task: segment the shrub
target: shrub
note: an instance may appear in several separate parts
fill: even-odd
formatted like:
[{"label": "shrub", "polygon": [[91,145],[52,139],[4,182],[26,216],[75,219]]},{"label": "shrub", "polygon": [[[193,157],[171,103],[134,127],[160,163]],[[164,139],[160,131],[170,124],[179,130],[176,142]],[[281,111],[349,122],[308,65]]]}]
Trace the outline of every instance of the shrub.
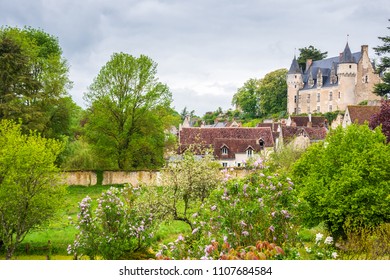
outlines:
[{"label": "shrub", "polygon": [[73,255],[78,259],[84,255],[92,259],[99,257],[106,259],[119,259],[124,258],[129,254],[136,252],[148,247],[151,244],[154,230],[156,225],[153,208],[149,204],[136,203],[141,191],[140,188],[128,187],[121,189],[112,187],[107,191],[102,193],[101,197],[97,200],[98,204],[96,209],[92,210],[92,201],[88,196],[82,200],[79,206],[79,211],[76,227],[79,231],[73,244],[68,246],[68,253]]}]

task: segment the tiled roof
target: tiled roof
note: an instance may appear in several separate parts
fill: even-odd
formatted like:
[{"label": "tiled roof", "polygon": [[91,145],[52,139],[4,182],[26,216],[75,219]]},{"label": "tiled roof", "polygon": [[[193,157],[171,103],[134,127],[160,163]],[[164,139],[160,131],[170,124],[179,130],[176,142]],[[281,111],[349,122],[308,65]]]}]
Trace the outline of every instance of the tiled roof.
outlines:
[{"label": "tiled roof", "polygon": [[[307,125],[309,121],[309,117],[307,116],[291,116],[291,121],[294,121],[298,127],[301,126],[307,126]],[[324,127],[326,118],[325,117],[317,116],[312,116],[311,119],[312,123],[312,127]]]},{"label": "tiled roof", "polygon": [[311,127],[313,128],[305,127],[304,127],[282,126],[282,130],[283,140],[286,143],[290,142],[293,138],[303,135],[307,137],[312,141],[324,140],[327,134],[327,129],[324,127]]},{"label": "tiled roof", "polygon": [[274,142],[271,129],[267,127],[256,128],[230,127],[223,128],[184,128],[179,132],[180,146],[180,151],[184,151],[189,146],[195,144],[199,144],[204,147],[213,147],[215,156],[222,158],[221,149],[224,145],[228,147],[230,153],[223,158],[234,158],[233,153],[244,153],[249,145],[256,151],[260,150],[259,140],[263,139],[265,147],[274,147]]},{"label": "tiled roof", "polygon": [[380,111],[380,106],[368,106],[354,105],[350,105],[346,107],[348,111],[350,116],[349,116],[352,123],[364,124],[365,121],[369,122],[371,116],[376,113]]},{"label": "tiled roof", "polygon": [[256,127],[267,127],[271,128],[273,132],[276,132],[278,128],[278,123],[258,123]]}]

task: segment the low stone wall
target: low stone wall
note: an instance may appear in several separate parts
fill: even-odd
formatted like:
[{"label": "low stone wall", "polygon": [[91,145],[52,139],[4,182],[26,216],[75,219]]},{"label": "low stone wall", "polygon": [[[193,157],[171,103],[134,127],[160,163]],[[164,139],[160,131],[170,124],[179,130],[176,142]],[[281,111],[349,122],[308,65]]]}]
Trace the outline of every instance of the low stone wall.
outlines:
[{"label": "low stone wall", "polygon": [[[162,175],[160,171],[102,171],[102,178],[100,178],[102,185],[125,184],[132,184],[133,186],[144,185],[149,186],[162,184]],[[98,173],[93,171],[67,171],[63,173],[63,180],[64,184],[71,186],[72,185],[93,186],[98,184]],[[242,169],[230,169],[229,174],[233,177],[244,177],[249,171]]]}]

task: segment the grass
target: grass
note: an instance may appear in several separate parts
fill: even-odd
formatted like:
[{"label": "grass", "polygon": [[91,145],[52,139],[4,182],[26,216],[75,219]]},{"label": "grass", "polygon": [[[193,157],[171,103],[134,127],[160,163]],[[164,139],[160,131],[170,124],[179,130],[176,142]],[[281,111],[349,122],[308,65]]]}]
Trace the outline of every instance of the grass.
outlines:
[{"label": "grass", "polygon": [[[68,245],[73,243],[77,230],[71,223],[70,220],[77,221],[78,205],[84,197],[89,196],[95,204],[97,199],[102,193],[107,190],[112,186],[93,186],[89,187],[83,186],[68,186],[67,193],[63,207],[59,211],[58,215],[46,226],[35,230],[29,233],[24,240],[18,247],[15,252],[13,259],[24,260],[44,260],[48,258],[58,260],[62,260],[73,259],[67,253],[67,249]],[[176,240],[179,234],[183,234],[190,233],[190,228],[186,223],[179,221],[172,221],[168,222],[164,222],[159,226],[159,230],[155,233],[156,243],[170,242]],[[122,187],[122,185],[118,185],[115,187]],[[48,244],[50,240],[50,251]]]}]

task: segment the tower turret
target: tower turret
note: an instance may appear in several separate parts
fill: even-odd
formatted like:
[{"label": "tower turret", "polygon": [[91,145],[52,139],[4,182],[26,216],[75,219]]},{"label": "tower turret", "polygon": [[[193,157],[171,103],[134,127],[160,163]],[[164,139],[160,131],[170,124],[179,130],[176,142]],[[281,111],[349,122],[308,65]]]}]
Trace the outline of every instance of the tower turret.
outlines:
[{"label": "tower turret", "polygon": [[351,104],[355,104],[355,91],[357,80],[357,63],[354,58],[349,47],[348,43],[347,43],[344,50],[342,54],[340,54],[340,59],[337,70],[337,74],[339,82],[339,90],[341,99],[343,103],[347,105]]},{"label": "tower turret", "polygon": [[287,106],[288,114],[296,113],[297,111],[298,98],[299,90],[304,87],[302,86],[304,85],[303,80],[303,76],[302,69],[300,68],[295,55],[287,75],[287,81],[288,91],[287,93],[288,97],[287,102]]}]

